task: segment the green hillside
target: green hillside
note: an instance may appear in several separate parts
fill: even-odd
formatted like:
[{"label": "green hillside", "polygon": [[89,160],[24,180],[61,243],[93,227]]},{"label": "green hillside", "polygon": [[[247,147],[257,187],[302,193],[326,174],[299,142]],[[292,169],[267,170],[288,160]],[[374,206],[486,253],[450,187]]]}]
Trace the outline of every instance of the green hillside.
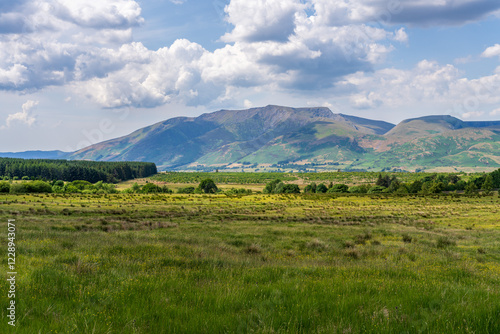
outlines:
[{"label": "green hillside", "polygon": [[265,107],[245,110],[222,110],[192,118],[184,117],[173,118],[136,131],[129,135],[97,144],[73,153],[70,157],[74,159],[87,159],[103,161],[153,161],[162,170],[217,169],[232,169],[247,168],[264,171],[282,169],[309,170],[337,168],[351,170],[431,170],[437,168],[447,168],[454,170],[469,168],[480,170],[500,167],[500,122],[465,122],[451,116],[429,116],[406,120],[395,126],[389,123],[340,114],[334,114],[327,108],[293,108],[269,105]]}]

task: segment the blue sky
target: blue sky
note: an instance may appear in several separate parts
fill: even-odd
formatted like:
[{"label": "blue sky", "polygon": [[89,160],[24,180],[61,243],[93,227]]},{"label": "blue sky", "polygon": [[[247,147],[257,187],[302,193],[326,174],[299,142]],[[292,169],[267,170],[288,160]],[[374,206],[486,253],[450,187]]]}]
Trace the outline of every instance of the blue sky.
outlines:
[{"label": "blue sky", "polygon": [[48,150],[55,149],[71,151],[99,141],[125,135],[139,128],[175,116],[194,116],[221,109],[239,109],[275,104],[298,107],[311,106],[327,106],[335,112],[397,123],[403,119],[432,114],[449,114],[468,121],[500,119],[500,2],[496,0],[211,0],[153,0],[149,1],[109,0],[92,1],[82,0],[0,1],[0,151]]}]

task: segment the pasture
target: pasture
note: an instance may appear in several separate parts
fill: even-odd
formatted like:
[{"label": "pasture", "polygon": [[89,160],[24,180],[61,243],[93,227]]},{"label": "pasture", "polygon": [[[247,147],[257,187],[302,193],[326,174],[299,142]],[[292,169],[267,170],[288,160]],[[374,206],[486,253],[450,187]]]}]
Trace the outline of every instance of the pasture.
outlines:
[{"label": "pasture", "polygon": [[[6,236],[8,219],[16,219],[17,323],[14,329],[6,323],[7,293],[1,293],[2,320],[0,328],[3,333],[500,333],[500,201],[499,197],[469,197],[457,195],[423,196],[303,194],[299,195],[272,195],[256,194],[244,196],[159,194],[7,194],[0,196],[0,231]],[[7,271],[6,243],[2,243],[2,267]],[[8,291],[8,282],[2,280],[2,291]]]}]

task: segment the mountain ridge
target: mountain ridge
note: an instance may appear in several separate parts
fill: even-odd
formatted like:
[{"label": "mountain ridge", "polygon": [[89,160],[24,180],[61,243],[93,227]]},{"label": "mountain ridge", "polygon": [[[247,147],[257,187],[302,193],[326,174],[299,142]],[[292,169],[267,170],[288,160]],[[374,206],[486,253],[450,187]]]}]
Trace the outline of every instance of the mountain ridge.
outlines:
[{"label": "mountain ridge", "polygon": [[434,115],[404,120],[396,125],[391,123],[333,112],[327,107],[297,108],[270,105],[263,107],[240,110],[221,110],[203,114],[197,117],[177,117],[168,119],[137,130],[128,135],[98,143],[69,154],[64,158],[110,161],[154,161],[161,170],[185,170],[252,167],[261,170],[274,170],[280,168],[305,169],[384,170],[390,169],[411,171],[445,167],[454,168],[500,168],[500,121],[467,122],[449,115]]}]

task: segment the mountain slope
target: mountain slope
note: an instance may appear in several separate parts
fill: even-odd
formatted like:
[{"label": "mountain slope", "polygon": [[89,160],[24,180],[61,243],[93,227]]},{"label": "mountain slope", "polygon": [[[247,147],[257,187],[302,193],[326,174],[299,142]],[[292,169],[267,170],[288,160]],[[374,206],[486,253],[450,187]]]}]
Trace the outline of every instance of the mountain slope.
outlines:
[{"label": "mountain slope", "polygon": [[[71,157],[75,159],[109,160],[120,161],[128,160],[137,161],[152,161],[162,168],[173,168],[185,166],[208,165],[221,165],[242,162],[248,157],[249,162],[274,163],[285,160],[302,159],[305,152],[309,156],[314,156],[316,151],[331,147],[338,148],[342,156],[356,156],[364,151],[356,141],[366,135],[377,135],[395,126],[389,123],[333,114],[328,108],[292,108],[276,106],[244,110],[223,110],[207,114],[194,118],[181,117],[170,119],[136,131],[130,135],[90,146],[74,153]],[[333,157],[324,157],[330,159],[339,157],[338,153]]]},{"label": "mountain slope", "polygon": [[406,120],[395,126],[389,123],[340,114],[334,114],[327,108],[293,108],[269,105],[265,107],[245,110],[222,110],[195,117],[177,117],[138,130],[129,135],[97,144],[73,153],[69,158],[114,161],[151,161],[156,163],[160,169],[194,169],[203,167],[220,168],[248,165],[303,166],[340,166],[345,169],[378,170],[396,168],[405,170],[430,169],[437,167],[468,167],[475,168],[500,167],[500,122],[465,122],[451,116],[429,116]]},{"label": "mountain slope", "polygon": [[36,151],[14,152],[1,152],[0,157],[5,158],[10,158],[33,159],[66,159],[64,158],[72,153],[66,152],[56,150],[54,151],[41,151]]}]

